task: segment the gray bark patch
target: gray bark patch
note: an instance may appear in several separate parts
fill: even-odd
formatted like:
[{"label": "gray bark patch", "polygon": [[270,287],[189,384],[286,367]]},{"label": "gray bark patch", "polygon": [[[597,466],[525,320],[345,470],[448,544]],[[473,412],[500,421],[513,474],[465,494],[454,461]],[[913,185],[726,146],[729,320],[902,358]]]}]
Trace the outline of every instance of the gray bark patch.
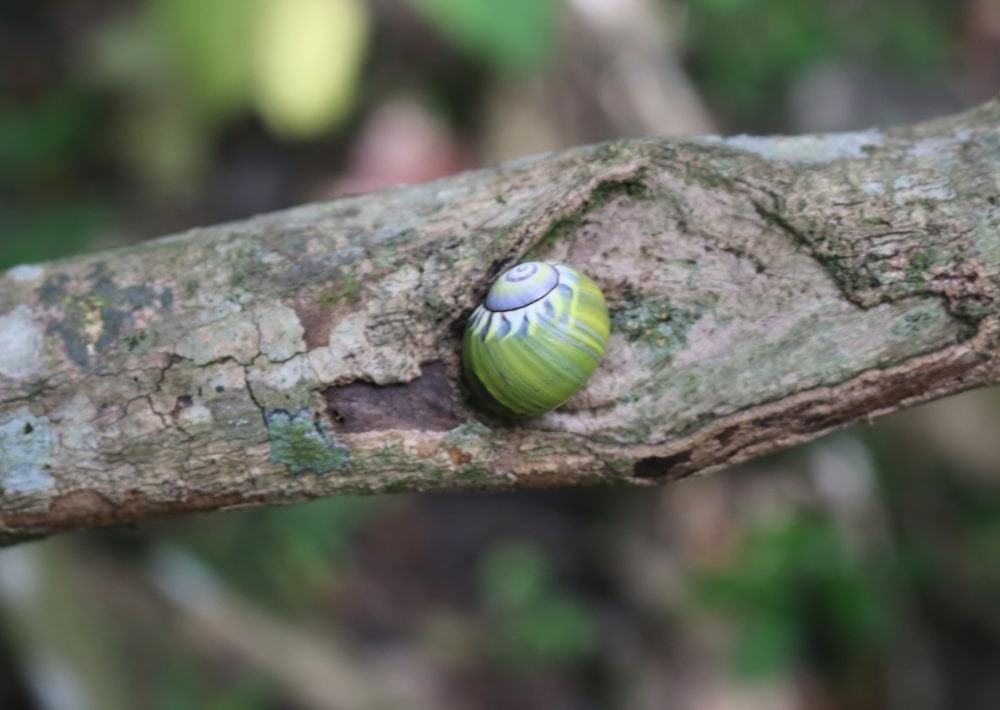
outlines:
[{"label": "gray bark patch", "polygon": [[70,295],[68,277],[64,274],[56,274],[46,280],[38,290],[39,302],[60,308],[60,316],[50,320],[47,332],[59,336],[69,359],[82,369],[93,366],[93,358],[120,344],[127,352],[140,351],[152,344],[152,338],[143,331],[132,332],[136,313],[142,310],[168,312],[173,309],[174,300],[171,288],[160,288],[145,284],[118,287],[106,273],[103,264],[97,264],[90,276],[89,293]]},{"label": "gray bark patch", "polygon": [[5,314],[0,315],[0,377],[21,378],[32,374],[39,367],[39,358],[43,343],[43,334],[35,323],[30,309],[22,304]]},{"label": "gray bark patch", "polygon": [[46,494],[54,485],[54,480],[46,469],[51,459],[54,437],[48,418],[33,415],[26,406],[14,411],[9,419],[0,420],[0,492],[4,496],[36,496]]}]

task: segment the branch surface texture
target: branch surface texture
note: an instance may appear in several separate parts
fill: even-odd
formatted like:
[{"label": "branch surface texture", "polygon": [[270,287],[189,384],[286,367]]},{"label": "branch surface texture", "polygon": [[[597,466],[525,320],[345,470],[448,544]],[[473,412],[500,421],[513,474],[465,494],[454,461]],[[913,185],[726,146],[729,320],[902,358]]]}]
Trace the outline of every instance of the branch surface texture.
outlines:
[{"label": "branch surface texture", "polygon": [[[317,204],[58,262],[16,267],[0,275],[0,541],[10,542],[56,531],[144,520],[167,514],[293,501],[342,493],[475,489],[663,481],[723,467],[812,438],[846,424],[1000,379],[1000,305],[1000,103],[994,101],[965,113],[912,127],[823,136],[637,139],[537,156],[433,182]],[[581,268],[605,290],[612,316],[612,340],[604,363],[587,387],[556,413],[512,424],[491,419],[469,402],[460,373],[460,342],[467,317],[498,273],[525,258],[563,261]]]}]

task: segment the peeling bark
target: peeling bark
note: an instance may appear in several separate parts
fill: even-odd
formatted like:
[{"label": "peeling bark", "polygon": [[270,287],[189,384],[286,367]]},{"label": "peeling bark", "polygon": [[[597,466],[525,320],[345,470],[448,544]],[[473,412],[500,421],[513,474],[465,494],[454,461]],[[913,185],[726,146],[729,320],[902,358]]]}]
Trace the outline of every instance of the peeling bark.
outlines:
[{"label": "peeling bark", "polygon": [[[439,181],[346,198],[58,262],[17,267],[0,276],[0,538],[9,542],[61,530],[121,523],[192,511],[278,503],[343,493],[618,483],[642,485],[720,468],[810,439],[840,426],[998,380],[1000,237],[1000,103],[994,101],[966,113],[913,127],[828,136],[629,139],[525,159]],[[471,404],[461,382],[459,350],[465,320],[496,274],[527,256],[568,262],[583,269],[606,290],[614,330],[605,362],[586,389],[555,414],[512,424],[494,420]]]}]

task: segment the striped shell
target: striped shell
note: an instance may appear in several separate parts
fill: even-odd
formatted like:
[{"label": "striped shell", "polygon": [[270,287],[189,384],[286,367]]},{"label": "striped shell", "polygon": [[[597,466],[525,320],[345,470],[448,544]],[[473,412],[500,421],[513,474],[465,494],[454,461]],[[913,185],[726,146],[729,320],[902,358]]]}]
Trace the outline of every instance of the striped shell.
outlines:
[{"label": "striped shell", "polygon": [[595,283],[579,271],[564,265],[527,261],[507,271],[493,284],[484,302],[472,314],[464,336],[463,361],[467,379],[473,392],[487,402],[515,415],[530,416],[542,414],[560,405],[582,388],[601,362],[609,336],[610,324],[604,296]]}]

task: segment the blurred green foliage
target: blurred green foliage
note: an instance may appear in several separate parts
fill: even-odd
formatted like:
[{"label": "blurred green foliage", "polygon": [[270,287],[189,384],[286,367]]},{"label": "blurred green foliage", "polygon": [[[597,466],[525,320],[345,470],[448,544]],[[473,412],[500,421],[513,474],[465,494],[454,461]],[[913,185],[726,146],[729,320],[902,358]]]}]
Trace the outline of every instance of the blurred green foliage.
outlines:
[{"label": "blurred green foliage", "polygon": [[272,684],[256,675],[245,673],[229,679],[224,688],[211,687],[209,675],[205,673],[205,669],[188,658],[178,657],[163,670],[158,688],[153,695],[156,699],[155,710],[190,710],[194,708],[201,710],[267,710],[277,707],[282,695]]},{"label": "blurred green foliage", "polygon": [[536,70],[555,51],[560,7],[558,0],[508,0],[501,7],[493,0],[410,0],[410,4],[449,41],[466,53],[503,71],[522,72]]},{"label": "blurred green foliage", "polygon": [[187,529],[184,538],[187,547],[219,572],[235,587],[267,606],[293,611],[307,608],[316,601],[314,595],[323,594],[336,579],[337,572],[346,561],[351,536],[358,526],[370,520],[385,503],[383,499],[342,496],[293,506],[260,509],[221,516],[204,528],[197,526]]},{"label": "blurred green foliage", "polygon": [[574,663],[586,659],[596,648],[597,630],[590,612],[582,602],[558,587],[551,560],[535,545],[519,541],[498,543],[488,550],[479,568],[480,591],[490,623],[487,635],[498,658],[506,665],[517,670],[537,669],[546,665]]},{"label": "blurred green foliage", "polygon": [[95,235],[112,223],[112,206],[86,183],[87,171],[99,148],[93,144],[93,136],[99,116],[99,107],[94,98],[81,91],[67,87],[59,89],[30,101],[18,102],[0,99],[0,232],[4,246],[0,252],[0,269],[26,262],[38,261],[84,248]]},{"label": "blurred green foliage", "polygon": [[253,30],[256,2],[245,0],[215,0],[207,3],[200,0],[150,0],[150,25],[167,51],[181,79],[199,108],[213,118],[226,118],[249,107],[252,69],[252,58],[247,46]]},{"label": "blurred green foliage", "polygon": [[9,189],[25,181],[39,179],[46,173],[54,173],[74,169],[78,163],[88,160],[95,150],[91,142],[97,126],[99,107],[95,98],[80,91],[62,87],[35,100],[17,103],[0,98],[0,186]]},{"label": "blurred green foliage", "polygon": [[841,680],[860,672],[888,642],[897,604],[889,567],[884,560],[867,559],[849,546],[829,517],[801,511],[789,519],[770,522],[748,531],[740,550],[726,566],[694,577],[693,587],[699,606],[730,616],[738,633],[733,652],[734,668],[742,677],[758,677],[787,672],[798,664],[807,663]]},{"label": "blurred green foliage", "polygon": [[690,0],[685,35],[691,56],[693,73],[721,115],[738,116],[746,126],[773,120],[775,97],[781,95],[790,81],[812,66],[835,58],[917,74],[944,67],[956,18],[955,5],[934,0],[893,0],[840,3],[827,0]]},{"label": "blurred green foliage", "polygon": [[32,209],[33,205],[23,203],[5,210],[0,207],[0,231],[3,235],[3,247],[0,253],[0,270],[22,263],[36,262],[83,250],[114,221],[114,213],[110,204],[99,195],[70,195],[52,209]]}]

